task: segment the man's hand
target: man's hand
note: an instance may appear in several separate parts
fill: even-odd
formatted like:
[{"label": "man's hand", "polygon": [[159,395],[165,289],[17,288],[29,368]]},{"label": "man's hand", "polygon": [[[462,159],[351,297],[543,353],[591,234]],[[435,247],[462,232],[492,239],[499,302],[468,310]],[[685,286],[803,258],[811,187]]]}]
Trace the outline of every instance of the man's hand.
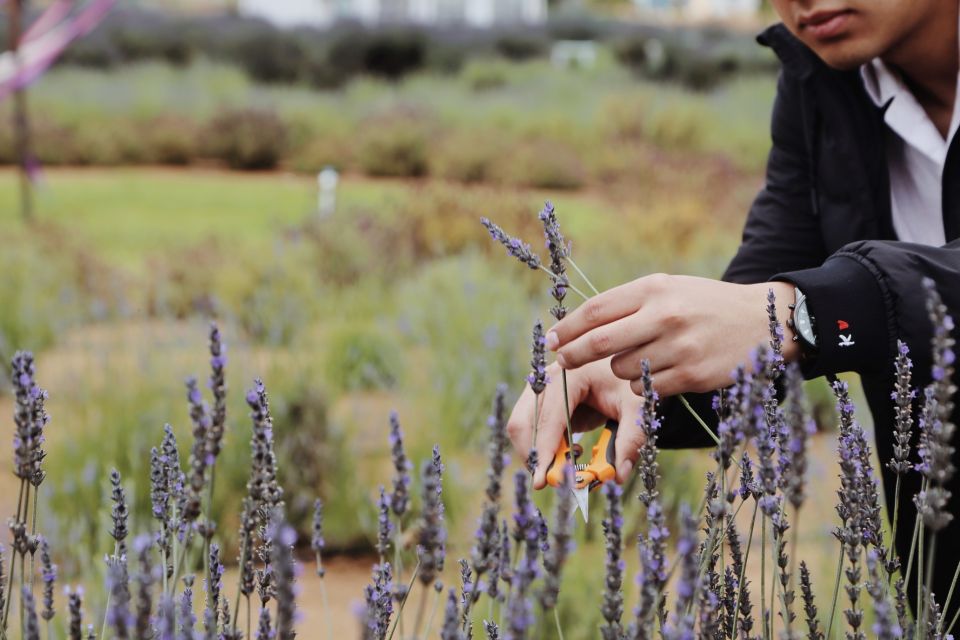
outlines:
[{"label": "man's hand", "polygon": [[[572,427],[575,432],[591,430],[603,425],[607,417],[620,421],[615,442],[617,481],[622,483],[627,479],[638,456],[638,450],[643,441],[641,430],[635,423],[642,399],[632,392],[628,383],[615,377],[611,371],[609,360],[599,360],[567,373],[568,397],[572,414]],[[567,426],[564,405],[562,374],[560,367],[555,363],[547,367],[549,382],[542,394],[536,397],[528,384],[515,406],[507,426],[508,433],[517,452],[523,460],[527,460],[533,441],[534,400],[539,397],[540,408],[536,447],[540,461],[534,475],[534,488],[539,489],[545,485],[546,470],[556,453]]]},{"label": "man's hand", "polygon": [[[573,371],[591,363],[608,361],[615,377],[629,382],[634,393],[640,393],[641,360],[650,359],[655,388],[663,398],[685,392],[706,392],[729,385],[731,372],[738,364],[747,363],[749,351],[769,341],[768,319],[765,312],[767,291],[772,288],[776,297],[778,319],[783,325],[789,314],[788,304],[793,302],[793,285],[782,282],[742,285],[696,277],[654,274],[608,290],[588,300],[549,330],[546,339],[546,347],[557,352],[557,362],[565,369]],[[783,357],[790,362],[799,356],[799,346],[785,338]]]}]

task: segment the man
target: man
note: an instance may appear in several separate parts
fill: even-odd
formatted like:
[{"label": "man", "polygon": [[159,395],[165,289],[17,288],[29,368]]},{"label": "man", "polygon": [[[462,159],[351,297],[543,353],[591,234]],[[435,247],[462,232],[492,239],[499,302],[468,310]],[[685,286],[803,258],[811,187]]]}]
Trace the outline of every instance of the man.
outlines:
[{"label": "man", "polygon": [[[749,212],[740,248],[720,281],[659,274],[638,279],[590,299],[548,332],[547,347],[557,352],[552,379],[565,367],[576,429],[602,425],[601,416],[619,419],[617,478],[622,483],[631,472],[641,438],[633,422],[639,405],[640,360],[650,359],[655,387],[664,399],[663,447],[705,446],[712,443],[672,397],[681,392],[693,395],[700,416],[711,416],[708,391],[730,384],[730,370],[747,359],[748,350],[768,340],[765,293],[774,288],[780,321],[792,317],[788,306],[803,296],[814,331],[786,331],[786,361],[799,361],[805,378],[848,371],[859,372],[875,423],[877,448],[881,462],[892,458],[894,356],[898,338],[908,343],[914,362],[914,383],[921,387],[930,381],[930,325],[925,308],[922,277],[932,278],[952,315],[960,318],[960,148],[955,135],[960,117],[957,83],[960,59],[958,0],[771,0],[783,22],[767,30],[757,39],[774,50],[783,63],[772,118],[772,143],[765,184]],[[537,448],[541,453],[534,483],[543,487],[546,467],[566,425],[561,390],[550,384],[543,397]],[[532,393],[528,387],[516,405],[508,427],[516,449],[524,457],[532,447]],[[943,600],[960,553],[957,545],[939,545],[935,592]],[[912,526],[898,530],[897,550],[906,558]],[[911,499],[901,500],[900,522],[914,522]],[[902,490],[909,497],[919,489],[918,474],[911,473]],[[958,514],[960,483],[954,478],[949,510]],[[884,467],[886,499],[892,509],[894,483]],[[960,535],[960,517],[940,537],[948,541]]]}]

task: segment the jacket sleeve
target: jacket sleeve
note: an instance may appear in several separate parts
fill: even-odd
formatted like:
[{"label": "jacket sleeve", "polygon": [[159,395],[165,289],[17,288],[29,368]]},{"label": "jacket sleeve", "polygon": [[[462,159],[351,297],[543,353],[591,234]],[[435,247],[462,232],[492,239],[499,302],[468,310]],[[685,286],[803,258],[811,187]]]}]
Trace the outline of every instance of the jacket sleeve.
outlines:
[{"label": "jacket sleeve", "polygon": [[[740,247],[722,276],[725,281],[746,284],[765,282],[780,274],[788,280],[790,273],[814,269],[823,264],[827,256],[818,219],[814,214],[810,166],[805,133],[806,128],[800,82],[796,77],[781,72],[772,113],[771,127],[772,147],[768,156],[765,183],[752,204],[744,228]],[[662,404],[663,426],[658,445],[666,448],[711,446],[714,442],[676,398],[665,398]],[[692,393],[683,395],[712,429],[716,427],[716,415],[711,406],[713,393]]]}]

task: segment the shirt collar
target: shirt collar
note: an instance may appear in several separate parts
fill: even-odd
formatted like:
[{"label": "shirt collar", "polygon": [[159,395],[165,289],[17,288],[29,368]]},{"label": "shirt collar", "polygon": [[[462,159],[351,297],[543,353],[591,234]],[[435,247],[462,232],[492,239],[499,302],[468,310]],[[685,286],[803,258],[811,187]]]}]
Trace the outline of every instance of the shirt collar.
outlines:
[{"label": "shirt collar", "polygon": [[860,67],[860,72],[866,92],[876,106],[882,107],[903,92],[908,91],[898,73],[891,69],[879,58],[875,58]]}]

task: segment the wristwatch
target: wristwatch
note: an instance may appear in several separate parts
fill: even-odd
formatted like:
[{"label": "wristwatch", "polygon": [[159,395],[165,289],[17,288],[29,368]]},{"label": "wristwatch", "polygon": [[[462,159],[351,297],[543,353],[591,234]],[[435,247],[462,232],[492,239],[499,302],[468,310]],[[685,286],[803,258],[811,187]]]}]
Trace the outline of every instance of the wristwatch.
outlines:
[{"label": "wristwatch", "polygon": [[794,332],[793,341],[798,342],[801,348],[801,353],[804,358],[815,355],[818,350],[818,341],[816,333],[816,321],[808,309],[806,297],[799,288],[795,286],[795,303],[788,305],[792,312],[792,317],[787,320],[787,324]]}]

